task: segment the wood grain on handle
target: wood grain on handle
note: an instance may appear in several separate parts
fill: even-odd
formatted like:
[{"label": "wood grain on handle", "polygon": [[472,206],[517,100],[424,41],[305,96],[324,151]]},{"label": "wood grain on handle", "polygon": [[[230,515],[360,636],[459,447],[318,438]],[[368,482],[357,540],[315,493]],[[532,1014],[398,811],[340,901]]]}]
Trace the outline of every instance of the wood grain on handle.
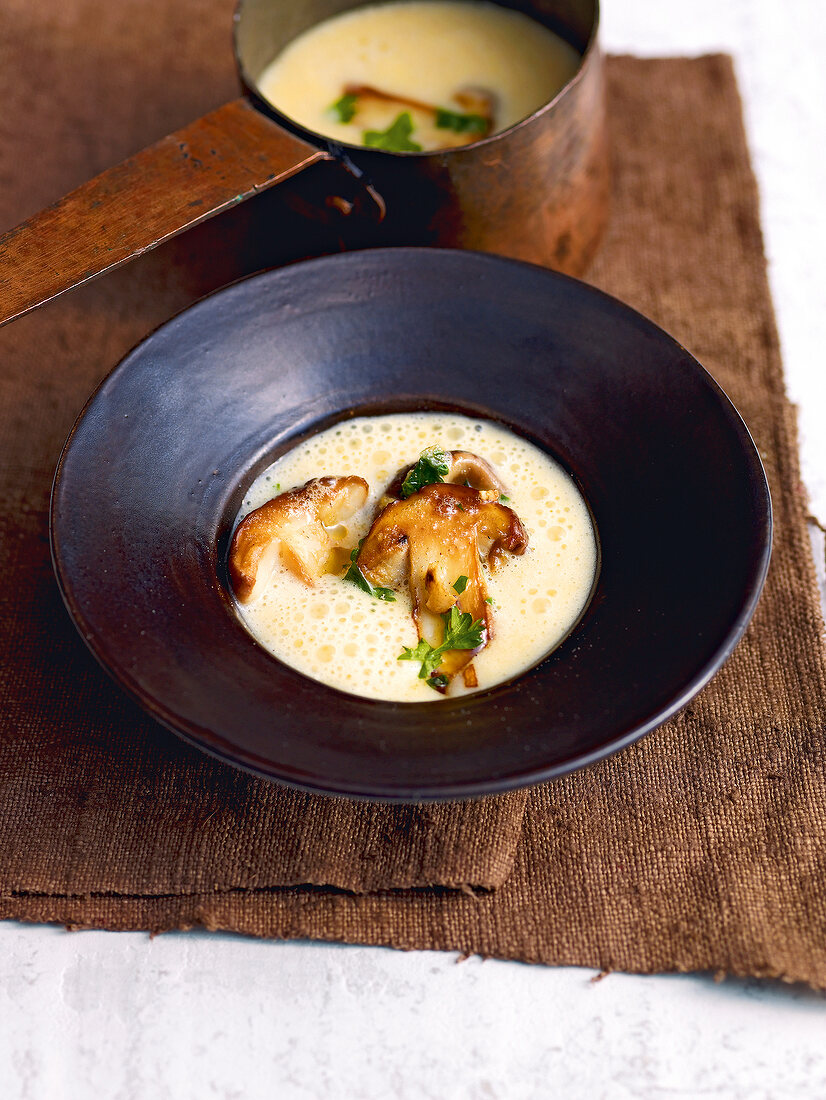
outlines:
[{"label": "wood grain on handle", "polygon": [[70,289],[149,250],[160,243],[321,160],[330,159],[330,154],[285,131],[242,98],[227,104],[106,171],[0,237],[0,326]]}]

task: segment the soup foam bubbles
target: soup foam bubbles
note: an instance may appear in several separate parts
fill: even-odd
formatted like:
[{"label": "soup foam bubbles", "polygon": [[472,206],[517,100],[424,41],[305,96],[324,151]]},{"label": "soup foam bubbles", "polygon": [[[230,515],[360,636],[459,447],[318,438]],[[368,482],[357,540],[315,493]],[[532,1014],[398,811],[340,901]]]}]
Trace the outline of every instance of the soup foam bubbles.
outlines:
[{"label": "soup foam bubbles", "polygon": [[[436,444],[447,450],[468,450],[490,461],[508,487],[508,505],[517,513],[529,535],[528,551],[521,557],[510,556],[496,572],[484,571],[494,616],[493,638],[473,660],[480,690],[510,679],[536,664],[565,638],[582,613],[592,590],[597,561],[597,541],[587,505],[569,474],[543,451],[499,424],[455,414],[422,412],[358,418],[341,422],[297,445],[261,474],[247,492],[236,522],[276,495],[316,477],[358,475],[367,481],[371,490],[366,505],[335,532],[349,548],[367,534],[384,491],[399,469],[416,460],[423,449]],[[238,606],[240,616],[257,641],[282,662],[327,685],[365,697],[404,702],[439,702],[443,697],[418,678],[418,663],[397,660],[402,649],[418,642],[408,590],[396,591],[396,602],[379,601],[338,575],[326,574],[310,589],[279,563],[264,594],[253,603]],[[450,695],[466,692],[461,675],[451,684]]]}]

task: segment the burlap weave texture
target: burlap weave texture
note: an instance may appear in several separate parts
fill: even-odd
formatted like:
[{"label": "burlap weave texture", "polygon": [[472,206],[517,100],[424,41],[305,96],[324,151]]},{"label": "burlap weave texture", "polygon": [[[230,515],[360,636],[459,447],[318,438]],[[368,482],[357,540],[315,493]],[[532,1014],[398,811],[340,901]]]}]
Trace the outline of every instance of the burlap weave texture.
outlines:
[{"label": "burlap weave texture", "polygon": [[[207,236],[195,234],[0,333],[0,653],[0,916],[117,928],[175,928],[196,923],[272,937],[313,937],[410,947],[451,948],[519,959],[643,971],[705,969],[792,978],[826,987],[826,763],[822,740],[825,687],[822,626],[807,541],[791,411],[785,398],[750,169],[730,61],[714,57],[670,61],[610,60],[609,94],[616,183],[610,231],[589,279],[653,317],[698,356],[737,403],[763,454],[773,494],[777,535],[769,583],[751,628],[724,670],[679,718],[612,759],[529,793],[449,807],[387,809],[284,792],[205,759],[142,716],[89,658],[60,605],[48,559],[46,511],[51,474],[63,439],[92,386],[146,330],[208,288],[196,252]],[[1,78],[10,108],[3,121],[2,222],[10,225],[105,165],[234,93],[225,13],[202,13],[185,50],[163,44],[197,3],[154,4],[165,38],[142,17],[130,39],[98,0],[28,6],[15,0]],[[101,107],[105,78],[147,88],[141,103],[127,96]],[[35,71],[63,90],[66,115],[55,119],[51,100],[36,89]]]}]

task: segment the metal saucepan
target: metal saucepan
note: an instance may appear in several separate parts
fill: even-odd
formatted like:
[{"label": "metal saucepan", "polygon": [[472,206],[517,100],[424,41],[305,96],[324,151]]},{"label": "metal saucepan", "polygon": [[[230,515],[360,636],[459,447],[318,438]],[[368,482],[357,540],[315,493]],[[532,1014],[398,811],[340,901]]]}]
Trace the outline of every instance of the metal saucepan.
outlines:
[{"label": "metal saucepan", "polygon": [[0,324],[14,319],[71,288],[144,253],[177,234],[323,161],[330,168],[324,213],[330,223],[331,249],[401,244],[433,245],[484,250],[543,264],[571,274],[581,273],[595,250],[607,213],[608,179],[601,55],[597,44],[598,0],[499,0],[541,22],[570,42],[583,56],[577,73],[558,95],[520,123],[465,147],[432,152],[396,153],[339,144],[295,124],[263,99],[256,84],[263,70],[289,41],[316,23],[359,4],[349,0],[240,0],[235,15],[235,54],[243,95],[103,173],[0,237]]}]

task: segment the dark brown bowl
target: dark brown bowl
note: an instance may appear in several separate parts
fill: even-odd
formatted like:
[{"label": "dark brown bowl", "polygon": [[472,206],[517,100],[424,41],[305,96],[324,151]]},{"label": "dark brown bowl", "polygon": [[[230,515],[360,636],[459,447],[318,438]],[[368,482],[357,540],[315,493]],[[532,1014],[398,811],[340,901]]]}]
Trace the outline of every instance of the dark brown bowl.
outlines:
[{"label": "dark brown bowl", "polygon": [[[685,705],[725,661],[743,632],[758,599],[770,555],[771,511],[765,476],[749,433],[727,397],[689,353],[644,317],[582,282],[532,266],[473,253],[401,249],[344,254],[258,275],[209,297],[160,328],[128,355],[94,394],[68,440],[56,474],[51,515],[53,557],[64,599],[85,641],[111,674],[160,721],[203,749],[266,777],[321,791],[385,799],[414,799],[478,795],[545,780],[614,752],[657,726]],[[422,704],[377,703],[327,688],[279,663],[256,644],[237,618],[225,581],[226,541],[243,492],[259,471],[298,437],[354,412],[446,407],[499,419],[544,446],[575,474],[593,511],[602,545],[602,571],[588,611],[564,644],[533,670],[508,684],[459,700]]]}]

